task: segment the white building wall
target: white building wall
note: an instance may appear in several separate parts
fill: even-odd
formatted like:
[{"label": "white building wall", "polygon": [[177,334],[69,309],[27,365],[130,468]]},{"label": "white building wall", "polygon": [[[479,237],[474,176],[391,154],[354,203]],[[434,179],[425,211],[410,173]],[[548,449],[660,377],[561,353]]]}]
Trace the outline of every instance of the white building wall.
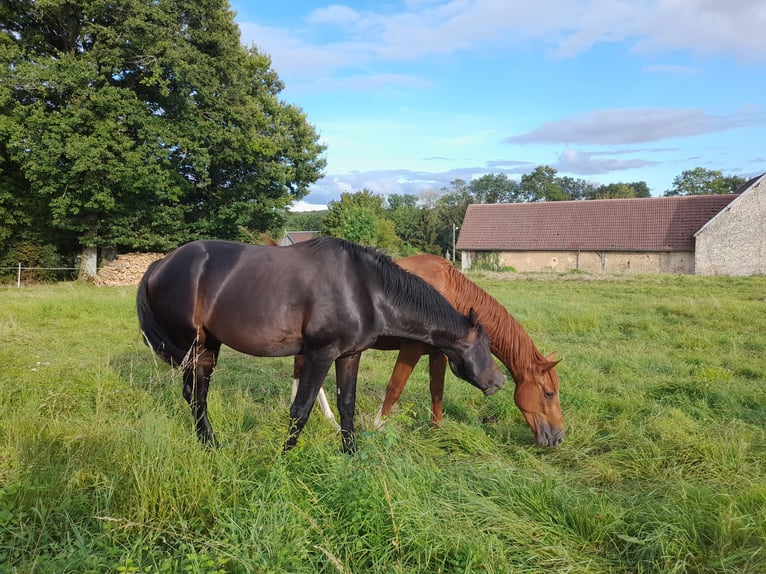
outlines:
[{"label": "white building wall", "polygon": [[695,256],[695,273],[705,275],[722,275],[743,276],[761,274],[766,274],[766,177],[765,175],[703,227],[696,235]]}]

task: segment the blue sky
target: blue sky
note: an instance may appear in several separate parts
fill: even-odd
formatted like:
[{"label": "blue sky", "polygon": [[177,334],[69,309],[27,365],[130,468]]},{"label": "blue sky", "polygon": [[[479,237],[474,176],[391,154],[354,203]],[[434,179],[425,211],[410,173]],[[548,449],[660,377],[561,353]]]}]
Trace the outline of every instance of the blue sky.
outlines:
[{"label": "blue sky", "polygon": [[439,190],[458,178],[468,181],[487,173],[504,173],[516,180],[539,165],[553,166],[560,174],[599,183],[646,181],[654,195],[661,195],[683,171],[699,166],[746,178],[766,171],[766,2],[759,0],[392,0],[339,4],[302,0],[267,2],[230,0],[244,43],[272,56],[272,66],[286,85],[281,98],[302,108],[327,147],[325,177],[312,186],[311,192],[296,209],[323,208],[343,192],[366,188],[383,195]]}]

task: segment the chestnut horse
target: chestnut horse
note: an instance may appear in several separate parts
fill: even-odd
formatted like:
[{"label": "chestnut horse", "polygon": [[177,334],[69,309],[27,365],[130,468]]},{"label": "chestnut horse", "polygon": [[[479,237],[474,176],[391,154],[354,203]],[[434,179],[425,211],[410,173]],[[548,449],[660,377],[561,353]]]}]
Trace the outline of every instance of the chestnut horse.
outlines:
[{"label": "chestnut horse", "polygon": [[[555,367],[559,361],[554,361],[555,353],[546,357],[539,352],[531,338],[519,323],[500,303],[454,268],[451,262],[438,256],[425,254],[394,260],[398,265],[423,279],[443,295],[460,313],[472,307],[490,337],[491,352],[506,366],[515,382],[514,400],[534,435],[537,444],[541,446],[557,446],[564,441],[564,426],[559,397],[559,380]],[[422,355],[429,355],[430,390],[432,399],[431,420],[437,426],[442,419],[442,404],[446,366],[444,355],[437,349],[419,342],[402,341],[396,364],[387,387],[383,404],[375,420],[378,427],[399,398],[410,375]],[[322,391],[319,398],[325,416],[335,422]],[[300,373],[300,360],[296,360],[294,377]]]},{"label": "chestnut horse", "polygon": [[180,247],[149,267],[138,286],[136,302],[140,328],[148,345],[167,362],[183,370],[183,394],[192,409],[198,437],[203,443],[217,444],[207,413],[207,392],[222,343],[243,353],[258,356],[302,355],[304,363],[295,399],[290,408],[291,422],[284,448],[292,448],[306,422],[330,366],[335,362],[337,377],[337,404],[340,415],[343,451],[355,451],[353,418],[359,360],[363,350],[387,340],[411,340],[437,348],[448,356],[450,367],[456,375],[471,382],[489,396],[503,386],[504,378],[490,354],[488,337],[470,311],[467,318],[456,311],[445,298],[424,281],[404,270],[378,251],[335,238],[320,238],[285,247],[264,247],[224,241],[195,241]]}]

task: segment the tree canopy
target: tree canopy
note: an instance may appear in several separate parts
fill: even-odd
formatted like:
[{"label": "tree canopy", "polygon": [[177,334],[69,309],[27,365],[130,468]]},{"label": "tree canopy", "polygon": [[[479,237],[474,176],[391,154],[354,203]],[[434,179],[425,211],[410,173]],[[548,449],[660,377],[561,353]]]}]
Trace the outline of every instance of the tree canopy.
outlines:
[{"label": "tree canopy", "polygon": [[665,192],[665,196],[694,195],[727,194],[734,193],[747,181],[739,176],[724,176],[721,171],[715,170],[708,170],[702,167],[698,167],[692,170],[687,170],[683,172],[673,180],[673,187]]},{"label": "tree canopy", "polygon": [[325,164],[317,134],[302,110],[279,99],[283,86],[265,53],[243,47],[227,0],[158,0],[152,3],[141,0],[19,0],[0,4],[0,215],[8,224],[0,235],[0,249],[8,247],[11,237],[36,236],[37,240],[84,247],[105,246],[134,249],[166,249],[199,237],[239,238],[242,227],[260,232],[281,228],[288,204],[307,195],[309,185],[321,177]]},{"label": "tree canopy", "polygon": [[328,211],[324,219],[321,231],[325,235],[340,237],[365,245],[377,246],[383,249],[394,250],[400,241],[396,235],[394,222],[385,216],[383,204],[384,198],[365,189],[359,192],[341,194],[340,200],[330,202]]}]

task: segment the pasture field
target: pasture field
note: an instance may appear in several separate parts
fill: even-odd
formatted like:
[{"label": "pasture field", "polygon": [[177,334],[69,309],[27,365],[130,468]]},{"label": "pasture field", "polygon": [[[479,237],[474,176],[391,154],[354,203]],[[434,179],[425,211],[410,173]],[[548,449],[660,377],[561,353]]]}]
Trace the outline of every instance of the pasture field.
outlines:
[{"label": "pasture field", "polygon": [[[198,445],[178,374],[155,359],[139,338],[133,287],[92,287],[73,283],[0,289],[0,572],[9,573],[288,573],[503,573],[526,572],[615,573],[766,573],[766,277],[741,278],[666,276],[505,275],[484,273],[469,276],[512,311],[545,354],[557,350],[567,439],[558,449],[538,448],[513,401],[513,382],[491,398],[449,374],[445,392],[445,419],[441,429],[430,429],[426,364],[419,365],[389,423],[380,433],[371,429],[395,358],[392,353],[368,352],[362,360],[357,410],[358,454],[341,455],[339,437],[316,410],[293,452],[280,454],[288,423],[291,358],[252,358],[224,349],[209,395],[211,419],[223,448],[211,452]],[[335,395],[331,375],[327,395]]]}]

